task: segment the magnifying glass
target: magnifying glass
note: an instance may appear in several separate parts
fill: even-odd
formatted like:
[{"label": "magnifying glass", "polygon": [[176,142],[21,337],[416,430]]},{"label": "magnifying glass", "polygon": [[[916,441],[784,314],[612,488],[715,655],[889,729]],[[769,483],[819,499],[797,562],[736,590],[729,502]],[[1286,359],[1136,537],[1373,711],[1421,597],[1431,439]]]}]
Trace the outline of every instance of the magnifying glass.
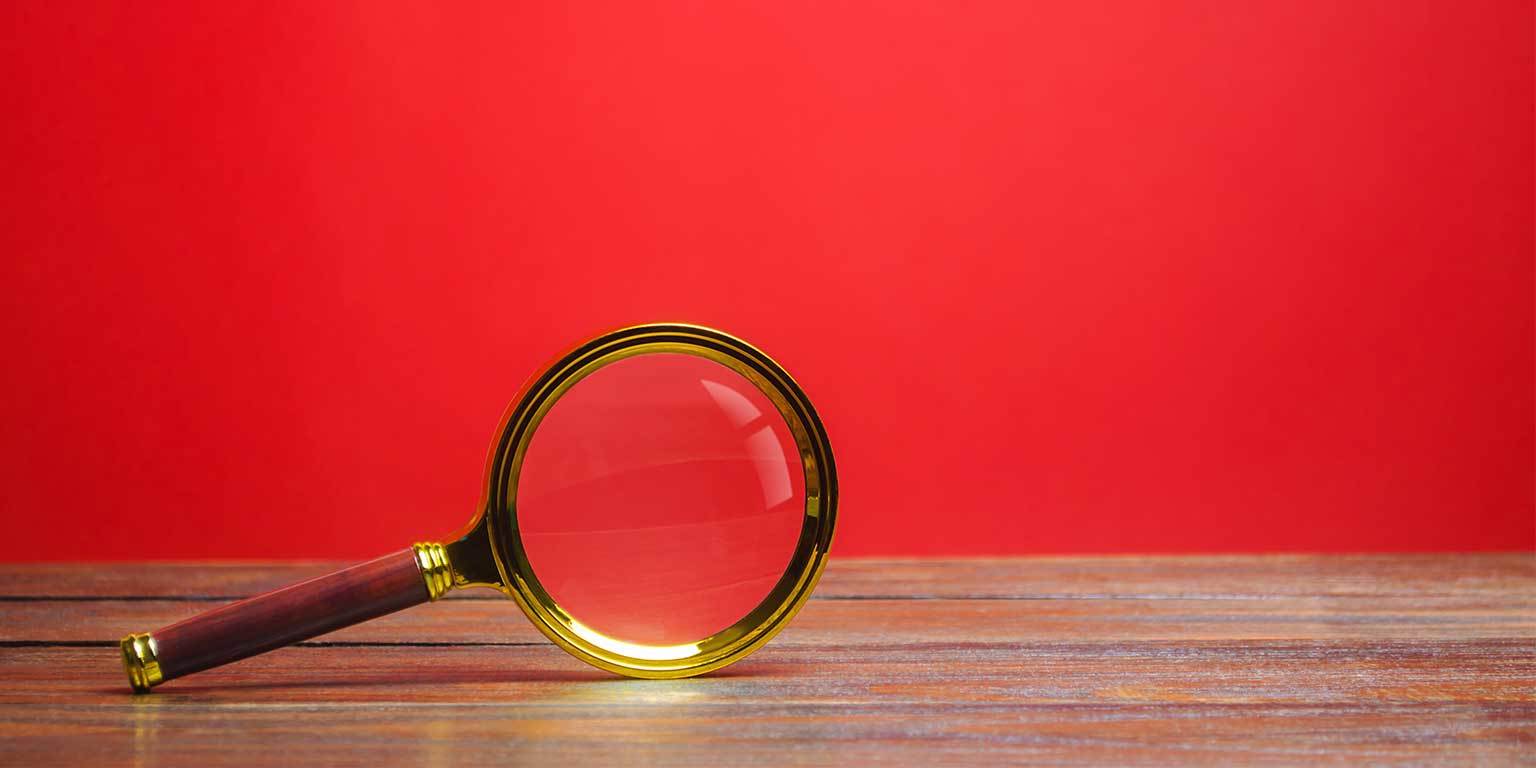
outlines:
[{"label": "magnifying glass", "polygon": [[213,610],[150,633],[129,634],[121,643],[124,666],[135,691],[436,599],[456,588],[488,587],[512,597],[535,626],[554,643],[585,662],[612,672],[642,678],[684,678],[720,668],[746,657],[779,632],[809,598],[824,566],[835,523],[837,489],[831,449],[823,426],[804,393],[783,368],[755,347],[715,329],[679,324],[652,324],[623,329],[593,339],[561,357],[525,386],[504,417],[490,452],[481,511],[450,543],[419,543],[404,551]]}]

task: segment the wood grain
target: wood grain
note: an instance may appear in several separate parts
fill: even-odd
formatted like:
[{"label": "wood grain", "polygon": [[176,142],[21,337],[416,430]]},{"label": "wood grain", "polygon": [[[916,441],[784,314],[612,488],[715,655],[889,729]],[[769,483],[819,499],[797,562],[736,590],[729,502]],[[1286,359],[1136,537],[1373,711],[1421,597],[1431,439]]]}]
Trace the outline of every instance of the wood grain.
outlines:
[{"label": "wood grain", "polygon": [[123,631],[178,620],[224,598],[243,596],[331,568],[332,564],[2,567],[0,650],[0,764],[272,764],[342,765],[523,763],[814,764],[1530,764],[1536,751],[1536,556],[1514,554],[1443,556],[1120,558],[834,562],[817,597],[778,639],[748,660],[713,676],[683,681],[632,681],[589,669],[534,634],[512,602],[495,597],[441,601],[162,686],[149,697],[127,694],[114,644]]},{"label": "wood grain", "polygon": [[232,662],[427,602],[429,595],[412,549],[335,571],[199,613],[153,631],[161,674],[166,681]]},{"label": "wood grain", "polygon": [[[1315,555],[1220,555],[1132,557],[1064,557],[933,559],[838,559],[815,590],[815,599],[892,595],[902,597],[1157,597],[1442,595],[1508,594],[1536,586],[1536,556],[1524,553],[1483,553],[1475,554]],[[160,562],[101,564],[44,563],[2,566],[8,578],[0,584],[0,597],[74,597],[90,599],[137,597],[222,601],[246,597],[337,570],[351,563],[334,561],[289,561],[268,563],[232,562]],[[495,599],[493,594],[474,590],[449,593],[449,599]]]}]

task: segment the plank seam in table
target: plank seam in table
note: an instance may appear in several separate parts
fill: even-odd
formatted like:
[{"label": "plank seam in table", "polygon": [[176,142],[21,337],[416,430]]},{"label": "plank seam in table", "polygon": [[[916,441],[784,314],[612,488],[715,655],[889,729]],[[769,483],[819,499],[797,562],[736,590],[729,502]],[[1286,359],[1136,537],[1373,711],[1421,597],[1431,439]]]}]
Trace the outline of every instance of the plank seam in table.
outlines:
[{"label": "plank seam in table", "polygon": [[1536,738],[1536,555],[1513,553],[1479,555],[1087,557],[945,560],[836,560],[816,596],[781,637],[738,666],[698,680],[631,682],[587,668],[537,636],[512,603],[491,593],[455,597],[167,685],[148,696],[129,696],[116,655],[116,638],[192,615],[218,603],[321,573],[330,563],[204,563],[0,566],[0,672],[0,763],[263,764],[275,748],[294,764],[472,763],[485,760],[769,764],[868,762],[986,764],[1040,762],[1063,764],[1530,763]]}]

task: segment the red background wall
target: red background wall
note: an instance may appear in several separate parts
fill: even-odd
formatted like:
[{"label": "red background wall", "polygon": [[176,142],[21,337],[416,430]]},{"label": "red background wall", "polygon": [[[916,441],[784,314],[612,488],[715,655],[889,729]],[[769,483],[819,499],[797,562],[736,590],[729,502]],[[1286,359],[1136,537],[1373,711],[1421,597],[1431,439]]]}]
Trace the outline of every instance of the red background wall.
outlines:
[{"label": "red background wall", "polygon": [[1533,16],[1530,2],[999,3],[784,3],[481,4],[292,3],[6,4],[0,29],[0,240],[4,355],[0,386],[0,503],[14,558],[362,557],[455,529],[472,510],[493,425],[524,377],[572,342],[612,326],[668,318],[717,325],[754,341],[795,371],[827,418],[844,484],[839,554],[1123,551],[1531,549],[1536,543],[1533,387]]}]

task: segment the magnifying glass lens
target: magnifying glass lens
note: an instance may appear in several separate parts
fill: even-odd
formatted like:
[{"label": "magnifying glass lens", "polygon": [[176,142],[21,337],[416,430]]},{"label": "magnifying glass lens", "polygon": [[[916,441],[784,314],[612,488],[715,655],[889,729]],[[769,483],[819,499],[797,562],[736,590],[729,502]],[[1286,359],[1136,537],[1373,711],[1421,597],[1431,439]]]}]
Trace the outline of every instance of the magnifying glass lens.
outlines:
[{"label": "magnifying glass lens", "polygon": [[771,400],[741,374],[712,360],[682,353],[650,353],[622,359],[593,371],[557,399],[532,434],[518,479],[515,516],[531,572],[558,605],[578,622],[608,637],[628,643],[660,646],[697,642],[736,623],[760,604],[787,570],[805,515],[804,471],[792,432]]}]

